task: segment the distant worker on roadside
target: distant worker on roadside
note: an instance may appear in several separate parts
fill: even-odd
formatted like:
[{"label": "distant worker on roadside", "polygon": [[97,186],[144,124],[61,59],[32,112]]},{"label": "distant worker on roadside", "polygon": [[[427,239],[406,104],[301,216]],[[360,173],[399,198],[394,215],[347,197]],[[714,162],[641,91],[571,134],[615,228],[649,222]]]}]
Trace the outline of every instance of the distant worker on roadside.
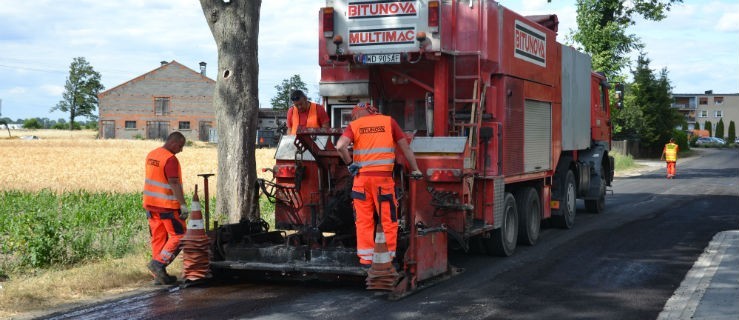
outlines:
[{"label": "distant worker on roadside", "polygon": [[177,281],[177,277],[167,274],[166,268],[180,252],[180,239],[185,235],[186,229],[185,221],[190,213],[186,204],[183,191],[181,168],[178,160],[175,155],[183,150],[186,140],[183,134],[179,132],[173,132],[167,138],[163,146],[155,149],[147,155],[145,163],[145,182],[143,196],[143,206],[147,213],[151,238],[152,259],[148,265],[148,269],[155,279],[155,284],[171,284]]},{"label": "distant worker on roadside", "polygon": [[667,166],[667,178],[672,179],[676,174],[676,165],[678,149],[678,145],[675,142],[674,138],[670,138],[668,145],[667,143],[664,148],[660,159],[666,160]]},{"label": "distant worker on roadside", "polygon": [[[348,168],[354,179],[351,195],[356,216],[357,252],[360,264],[366,267],[371,267],[374,251],[375,217],[379,218],[384,232],[389,253],[394,258],[397,244],[398,214],[398,205],[395,193],[395,184],[393,178],[393,170],[395,162],[395,146],[400,148],[409,164],[414,178],[421,178],[422,174],[419,170],[414,154],[409,146],[405,135],[395,120],[388,116],[378,114],[374,106],[360,103],[352,109],[352,121],[339,139],[336,146],[343,161],[348,164]],[[353,142],[353,159],[349,154],[348,147]]]},{"label": "distant worker on roadside", "polygon": [[300,90],[295,90],[290,94],[290,98],[293,103],[292,107],[288,109],[287,116],[287,122],[288,134],[295,135],[299,127],[304,128],[330,128],[330,121],[327,113],[323,106],[312,102],[308,101],[306,95]]}]

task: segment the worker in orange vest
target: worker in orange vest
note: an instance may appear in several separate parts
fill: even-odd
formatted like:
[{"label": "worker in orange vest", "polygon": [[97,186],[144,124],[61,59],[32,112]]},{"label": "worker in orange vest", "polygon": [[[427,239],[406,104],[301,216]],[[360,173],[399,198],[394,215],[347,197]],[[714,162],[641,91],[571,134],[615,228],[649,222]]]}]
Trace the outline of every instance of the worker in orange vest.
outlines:
[{"label": "worker in orange vest", "polygon": [[676,174],[676,165],[678,149],[678,145],[673,142],[675,142],[674,138],[671,138],[668,144],[666,144],[664,148],[660,159],[665,159],[667,164],[667,178],[672,179]]},{"label": "worker in orange vest", "polygon": [[[400,148],[408,162],[414,178],[421,178],[422,174],[419,170],[415,157],[409,146],[405,135],[395,120],[388,116],[378,114],[376,109],[368,104],[359,104],[352,109],[352,121],[339,139],[336,146],[343,161],[348,164],[348,168],[354,179],[351,196],[353,200],[356,218],[357,252],[360,264],[366,267],[371,267],[374,251],[375,217],[378,217],[383,228],[389,253],[394,258],[397,244],[398,214],[398,206],[395,194],[395,185],[392,174],[395,163],[395,146]],[[349,155],[348,146],[353,142],[353,158]]]},{"label": "worker in orange vest", "polygon": [[293,107],[289,108],[287,114],[287,122],[288,134],[295,135],[299,127],[308,128],[330,128],[330,123],[329,118],[323,106],[312,102],[308,101],[306,95],[300,90],[296,90],[291,93],[290,98],[293,103]]},{"label": "worker in orange vest", "polygon": [[167,274],[166,268],[180,252],[179,244],[186,231],[186,221],[189,211],[183,194],[181,167],[175,155],[183,150],[186,140],[181,132],[173,132],[167,138],[163,146],[155,149],[147,155],[145,163],[145,182],[143,196],[143,206],[147,213],[151,238],[152,259],[148,265],[149,272],[155,277],[155,284],[170,284],[176,282],[177,278]]}]

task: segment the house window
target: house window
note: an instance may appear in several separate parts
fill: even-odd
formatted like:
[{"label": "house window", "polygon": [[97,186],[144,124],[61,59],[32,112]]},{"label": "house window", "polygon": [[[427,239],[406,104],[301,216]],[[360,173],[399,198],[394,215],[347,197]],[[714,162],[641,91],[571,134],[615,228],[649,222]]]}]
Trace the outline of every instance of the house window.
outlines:
[{"label": "house window", "polygon": [[708,98],[706,97],[700,97],[699,100],[699,104],[702,105],[707,105],[708,103]]},{"label": "house window", "polygon": [[188,121],[180,121],[179,124],[179,130],[190,130],[190,122]]},{"label": "house window", "polygon": [[703,118],[707,117],[707,110],[700,110],[699,113],[699,118]]},{"label": "house window", "polygon": [[719,118],[723,116],[722,110],[715,110],[714,113],[714,117],[715,117]]},{"label": "house window", "polygon": [[717,105],[721,105],[723,102],[723,97],[714,97],[714,104]]},{"label": "house window", "polygon": [[136,121],[125,121],[125,128],[128,129],[136,129]]},{"label": "house window", "polygon": [[158,97],[156,98],[155,99],[155,114],[158,116],[165,115],[169,114],[169,106],[170,98],[166,97]]}]

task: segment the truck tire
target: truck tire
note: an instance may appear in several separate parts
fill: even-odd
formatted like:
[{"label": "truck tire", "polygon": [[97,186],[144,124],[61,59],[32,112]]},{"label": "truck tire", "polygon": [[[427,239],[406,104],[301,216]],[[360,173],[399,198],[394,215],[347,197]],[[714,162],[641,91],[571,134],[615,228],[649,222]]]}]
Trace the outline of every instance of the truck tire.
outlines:
[{"label": "truck tire", "polygon": [[518,228],[518,216],[515,197],[510,193],[506,193],[504,197],[504,209],[502,223],[500,228],[493,230],[490,238],[481,238],[486,248],[487,253],[490,255],[507,257],[513,254],[516,248]]},{"label": "truck tire", "polygon": [[516,193],[517,207],[519,216],[518,243],[532,246],[535,245],[540,233],[541,221],[541,204],[539,195],[536,188],[532,187],[526,187],[521,189]]},{"label": "truck tire", "polygon": [[553,222],[558,228],[569,229],[573,227],[575,221],[576,207],[576,187],[574,173],[570,170],[568,170],[565,176],[564,184],[562,186],[563,197],[560,200],[560,207],[559,211],[560,215],[553,216]]},{"label": "truck tire", "polygon": [[599,194],[598,198],[593,200],[585,200],[585,206],[587,211],[592,213],[601,214],[605,209],[605,194],[606,192],[605,171],[602,166],[600,172]]}]

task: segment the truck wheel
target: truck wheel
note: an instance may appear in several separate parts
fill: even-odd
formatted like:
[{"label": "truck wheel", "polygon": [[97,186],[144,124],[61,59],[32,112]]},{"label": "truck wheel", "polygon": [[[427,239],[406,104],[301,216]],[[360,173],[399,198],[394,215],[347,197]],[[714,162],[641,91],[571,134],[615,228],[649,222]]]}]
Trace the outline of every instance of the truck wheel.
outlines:
[{"label": "truck wheel", "polygon": [[560,201],[559,215],[553,217],[553,223],[560,228],[569,229],[573,227],[575,221],[576,207],[576,189],[574,173],[569,169],[566,174],[565,181],[562,192],[564,192],[564,197]]},{"label": "truck wheel", "polygon": [[592,200],[585,200],[585,206],[587,211],[592,213],[596,213],[598,214],[603,212],[605,208],[605,192],[606,194],[605,172],[603,168],[601,168],[600,173],[599,195],[598,199]]},{"label": "truck wheel", "polygon": [[517,207],[519,215],[518,243],[534,246],[538,239],[541,225],[541,202],[536,188],[530,187],[522,188],[516,193]]},{"label": "truck wheel", "polygon": [[490,238],[482,238],[488,254],[491,255],[507,257],[513,254],[516,247],[518,228],[518,217],[515,197],[510,193],[506,193],[504,199],[504,210],[501,228],[493,230]]}]

